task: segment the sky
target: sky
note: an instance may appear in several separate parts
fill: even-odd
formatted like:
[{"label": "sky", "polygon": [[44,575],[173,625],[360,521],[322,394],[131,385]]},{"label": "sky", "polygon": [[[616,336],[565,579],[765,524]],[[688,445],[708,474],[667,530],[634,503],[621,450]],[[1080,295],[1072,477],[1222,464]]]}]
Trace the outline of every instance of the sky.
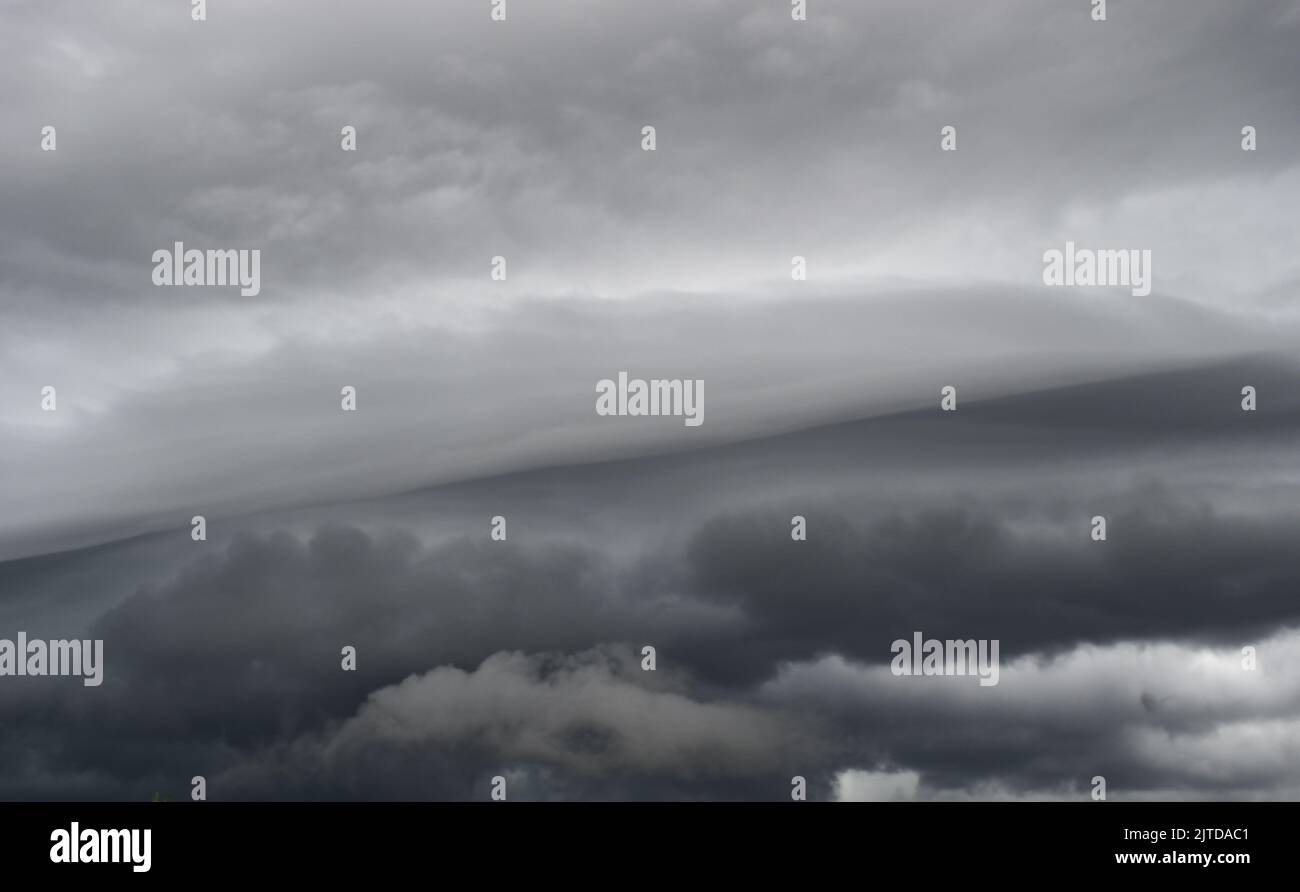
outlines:
[{"label": "sky", "polygon": [[[1088,799],[1097,775],[1115,799],[1300,797],[1300,566],[1295,562],[1300,321],[1300,2],[1118,2],[1096,23],[1085,0],[810,4],[803,22],[780,0],[509,2],[507,21],[492,21],[489,1],[335,4],[214,0],[199,23],[185,2],[10,0],[0,12],[0,437],[0,634],[103,638],[106,682],[0,677],[0,798],[145,799],[206,776],[211,799],[481,799],[502,775],[513,799],[786,799],[798,774],[814,799]],[[620,372],[705,381],[705,422],[597,415],[595,384]],[[891,640],[926,635],[1001,641],[1000,683],[891,674]],[[180,241],[193,248],[261,250],[261,290],[154,286],[152,252]],[[1151,251],[1153,289],[1045,287],[1042,255],[1066,245]],[[340,411],[342,387],[356,387],[357,412]],[[1106,542],[1089,537],[1094,515],[1108,518]],[[492,517],[508,519],[507,541],[489,538]],[[340,669],[342,646],[357,647],[356,671]],[[792,516],[807,518],[807,541],[791,540]],[[191,539],[192,516],[208,519],[207,541]],[[939,408],[945,386],[958,389],[956,412]]]}]

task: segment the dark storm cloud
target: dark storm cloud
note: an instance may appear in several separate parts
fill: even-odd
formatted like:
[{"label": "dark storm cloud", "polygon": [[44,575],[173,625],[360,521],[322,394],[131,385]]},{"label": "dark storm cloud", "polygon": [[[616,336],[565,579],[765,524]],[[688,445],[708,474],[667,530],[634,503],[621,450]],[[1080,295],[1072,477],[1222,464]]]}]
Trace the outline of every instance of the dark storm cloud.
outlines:
[{"label": "dark storm cloud", "polygon": [[[169,540],[127,546],[149,566],[192,548],[221,549],[109,610],[87,633],[104,639],[110,669],[104,686],[91,694],[50,684],[8,689],[3,709],[25,728],[4,741],[12,761],[40,768],[5,780],[8,793],[75,789],[115,798],[205,771],[236,797],[476,797],[492,774],[515,770],[520,797],[766,798],[794,772],[808,775],[819,795],[831,795],[839,769],[879,766],[919,771],[921,795],[946,795],[994,782],[1004,795],[1038,795],[1058,788],[1095,761],[1130,788],[1216,789],[1212,778],[1152,770],[1131,734],[1204,734],[1206,722],[1284,721],[1296,711],[1277,687],[1270,705],[1213,701],[1195,716],[1167,700],[1172,669],[1110,704],[1086,733],[1042,705],[1066,691],[1085,698],[1112,684],[1065,670],[1038,684],[1041,693],[986,715],[977,705],[1023,689],[1006,666],[1000,687],[963,694],[962,746],[950,742],[952,702],[908,695],[905,678],[864,685],[860,674],[883,671],[895,637],[999,638],[1004,659],[1085,659],[1089,648],[1234,646],[1300,622],[1291,592],[1300,582],[1286,492],[1243,512],[1205,499],[1207,450],[1243,490],[1274,478],[1233,466],[1250,443],[1261,457],[1294,447],[1294,416],[1283,394],[1255,428],[1227,434],[1205,420],[1236,398],[1221,382],[1254,379],[1270,394],[1283,365],[1248,363],[965,404],[948,422],[943,449],[917,449],[930,415],[906,414],[684,454],[535,472],[440,488],[374,503],[300,512],[295,528],[314,516],[444,530],[484,521],[491,505],[509,507],[511,542],[455,537],[425,546],[412,535],[327,526],[305,540],[283,532],[238,534],[227,547]],[[68,590],[76,579],[52,558],[9,563],[9,589]],[[1134,486],[1119,476],[1137,444],[1161,451],[1163,474]],[[1065,420],[1078,405],[1113,406],[1083,438]],[[635,651],[648,642],[658,649],[660,673],[640,672]],[[1095,510],[1108,515],[1110,539],[1092,543],[1087,522]],[[678,716],[650,734],[639,715],[647,709]],[[789,517],[808,516],[809,541],[790,541]],[[341,645],[358,647],[358,672],[339,670]],[[1222,782],[1225,795],[1250,786],[1243,768]],[[927,474],[966,481],[946,492],[925,485]],[[40,611],[15,603],[10,620],[29,623]],[[79,555],[82,579],[103,556]],[[273,516],[247,521],[248,530],[275,528]],[[783,479],[785,489],[756,487],[761,479]],[[996,482],[1005,465],[1018,469],[1008,482]]]},{"label": "dark storm cloud", "polygon": [[[257,751],[288,743],[351,715],[369,692],[435,666],[475,666],[498,651],[584,650],[603,641],[651,638],[690,641],[735,618],[709,606],[621,599],[617,580],[593,552],[573,547],[531,552],[505,543],[473,544],[463,540],[426,552],[405,535],[373,539],[357,530],[323,529],[306,544],[286,534],[238,538],[223,555],[197,560],[161,589],[142,591],[105,615],[86,634],[103,639],[114,668],[91,697],[61,688],[58,680],[35,680],[27,687],[6,686],[3,709],[13,719],[25,715],[24,732],[5,737],[9,753],[52,762],[51,771],[99,774],[121,780],[112,795],[124,795],[133,780],[224,768]],[[345,644],[358,648],[357,672],[342,672],[340,650]]]},{"label": "dark storm cloud", "polygon": [[[492,774],[508,776],[513,798],[787,798],[792,774],[808,776],[814,795],[1073,796],[1098,772],[1132,795],[1300,796],[1297,518],[1296,201],[1300,193],[1300,3],[1113,3],[1107,24],[1090,23],[1086,2],[819,3],[796,25],[785,3],[512,3],[509,24],[492,25],[485,4],[222,2],[195,25],[185,3],[11,2],[0,15],[0,93],[0,559],[0,615],[6,631],[105,638],[106,683],[3,678],[0,698],[0,797],[146,799],[207,775],[212,798],[482,798]],[[707,424],[699,432],[592,416],[592,384],[620,369],[707,380]],[[889,642],[917,630],[934,637],[998,637],[1007,666],[996,689],[888,676]],[[1040,289],[1040,253],[1065,241],[1155,250],[1153,294]],[[264,251],[260,299],[151,287],[151,251],[174,242]],[[1262,671],[1242,674],[1234,648],[1258,641]],[[487,541],[486,518],[508,514],[510,542]],[[339,413],[341,385],[359,386],[360,412]],[[509,257],[509,283],[486,280],[492,255]],[[210,542],[189,540],[190,516],[209,516]],[[937,150],[941,125],[958,126],[959,152]],[[60,411],[41,413],[36,394],[57,383]],[[342,124],[359,127],[357,154],[338,151]],[[792,254],[809,255],[810,281],[789,280]],[[957,414],[935,408],[943,385],[959,387]],[[1109,541],[1088,540],[1091,515],[1108,516]],[[1260,127],[1259,152],[1240,151],[1242,125]],[[809,541],[790,541],[790,515],[808,516]],[[42,125],[59,127],[58,152],[38,150]],[[1239,411],[1241,386],[1258,387],[1259,411]],[[644,123],[658,126],[658,152],[638,149]],[[658,647],[657,673],[639,670],[641,645]],[[358,647],[357,672],[339,669],[342,645]]]},{"label": "dark storm cloud", "polygon": [[1163,491],[1143,491],[1108,516],[1111,541],[1096,544],[1088,538],[1088,514],[1081,512],[1068,539],[1057,529],[1038,535],[1012,533],[981,504],[914,514],[890,514],[856,529],[837,515],[809,511],[810,542],[792,542],[779,516],[734,518],[710,523],[692,545],[693,590],[718,603],[738,606],[749,620],[743,646],[718,652],[710,667],[719,674],[765,676],[776,661],[836,653],[869,662],[887,662],[890,642],[919,630],[932,637],[1000,639],[1004,657],[1092,642],[1139,639],[1197,638],[1225,644],[1300,620],[1300,607],[1289,594],[1300,584],[1300,561],[1293,546],[1300,516],[1225,518],[1206,505],[1182,504]]},{"label": "dark storm cloud", "polygon": [[[1296,573],[1242,527],[1182,576],[1159,574],[1168,596],[1150,603],[1140,572],[1118,587],[1101,560],[1088,576],[1058,553],[1012,543],[994,526],[954,516],[896,520],[883,546],[839,532],[822,517],[806,549],[820,560],[809,567],[753,524],[742,544],[717,542],[719,524],[705,526],[694,547],[719,556],[701,574],[729,565],[730,579],[700,578],[668,606],[575,547],[537,553],[464,542],[424,552],[403,536],[377,541],[352,530],[324,530],[306,545],[284,535],[238,541],[222,558],[199,561],[161,591],[140,593],[90,630],[105,639],[110,671],[101,691],[56,690],[56,682],[8,691],[4,710],[23,730],[5,737],[8,764],[39,764],[38,776],[101,778],[96,794],[131,797],[197,772],[231,780],[224,794],[253,797],[473,797],[485,778],[507,766],[541,767],[550,779],[527,787],[547,796],[714,795],[767,798],[788,764],[827,781],[834,768],[878,761],[920,770],[937,789],[995,777],[1011,790],[1055,784],[1080,765],[1097,765],[1128,785],[1147,784],[1110,715],[1066,717],[1008,706],[989,716],[974,705],[1017,686],[1009,669],[995,692],[977,689],[960,720],[964,744],[951,743],[953,704],[906,696],[899,678],[858,690],[846,707],[833,678],[785,697],[777,714],[753,703],[753,685],[781,674],[781,666],[840,651],[881,665],[888,656],[891,608],[905,638],[914,627],[936,636],[1001,637],[1005,660],[1038,644],[1104,638],[1097,630],[1239,640],[1260,626],[1261,615],[1295,617],[1296,610],[1245,587],[1225,601],[1222,589],[1255,575],[1263,592],[1289,590]],[[609,640],[656,642],[664,675],[641,674],[624,644],[607,657],[549,660],[510,651],[580,653]],[[1132,709],[1151,726],[1175,733],[1189,724],[1179,711],[1134,696]],[[1224,531],[1174,515],[1151,542],[1188,536],[1203,544]],[[742,591],[733,610],[711,611],[703,603],[726,586]],[[1209,705],[1197,719],[1256,716],[1255,709]],[[358,646],[357,674],[338,669],[340,641]],[[1056,684],[1092,696],[1088,678],[1062,672]],[[663,720],[652,734],[639,718],[641,699]],[[977,586],[1004,593],[1003,604],[980,603]],[[6,795],[32,790],[31,781],[10,776]],[[1120,566],[1138,548],[1121,545]],[[692,767],[692,739],[703,761]]]}]

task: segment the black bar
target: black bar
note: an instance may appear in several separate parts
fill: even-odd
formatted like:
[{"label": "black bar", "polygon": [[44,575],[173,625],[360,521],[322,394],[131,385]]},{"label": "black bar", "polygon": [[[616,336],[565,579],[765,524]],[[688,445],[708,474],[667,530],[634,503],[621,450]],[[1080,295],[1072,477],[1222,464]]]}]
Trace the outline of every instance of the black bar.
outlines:
[{"label": "black bar", "polygon": [[[208,881],[273,877],[330,881],[406,874],[443,882],[517,878],[534,882],[580,878],[614,882],[634,876],[676,883],[699,877],[811,880],[842,875],[868,881],[886,875],[923,881],[938,876],[1036,879],[1099,873],[1182,880],[1196,874],[1229,881],[1252,869],[1285,870],[1295,862],[1290,840],[1300,809],[1296,803],[931,803],[611,804],[498,802],[466,803],[275,803],[166,802],[125,804],[15,803],[0,805],[5,872],[128,879],[145,876]],[[150,829],[150,870],[136,872],[125,854],[121,863],[54,863],[51,835],[76,821],[79,829]],[[1163,857],[1179,855],[1247,856],[1248,863],[1162,863]],[[1117,856],[1153,854],[1157,864],[1117,863]],[[1150,841],[1125,834],[1163,830],[1166,837]],[[1188,833],[1185,839],[1170,838],[1171,829]]]}]

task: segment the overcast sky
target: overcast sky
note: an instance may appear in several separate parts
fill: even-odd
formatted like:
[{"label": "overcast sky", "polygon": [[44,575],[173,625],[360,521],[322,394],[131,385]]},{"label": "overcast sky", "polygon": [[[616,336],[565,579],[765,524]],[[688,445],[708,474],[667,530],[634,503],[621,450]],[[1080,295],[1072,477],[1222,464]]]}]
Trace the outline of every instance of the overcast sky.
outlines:
[{"label": "overcast sky", "polygon": [[[821,797],[1086,797],[1089,777],[1109,773],[1130,796],[1300,796],[1300,675],[1294,550],[1300,325],[1300,1],[1119,3],[1097,24],[1086,0],[872,3],[814,0],[800,23],[783,0],[511,1],[507,22],[491,22],[488,1],[339,3],[214,0],[200,24],[184,2],[10,0],[0,17],[0,373],[0,631],[97,632],[109,642],[109,680],[91,706],[82,688],[0,679],[0,714],[43,721],[0,736],[9,763],[93,728],[121,738],[108,754],[97,740],[0,777],[0,795],[131,797],[208,770],[229,798],[478,797],[485,777],[509,773],[522,797],[781,797],[801,772]],[[1006,664],[996,689],[890,677],[889,639],[929,631],[1003,639]],[[595,383],[618,373],[705,380],[705,423],[596,416]],[[1042,255],[1065,245],[1151,250],[1154,289],[1044,287]],[[152,285],[154,250],[186,247],[261,250],[262,292]],[[1100,557],[1085,534],[1094,513],[1121,518]],[[788,552],[790,515],[817,516],[802,552]],[[1256,676],[1234,668],[1245,643],[1268,651]],[[340,644],[359,643],[362,668],[340,679]],[[639,647],[664,645],[659,674],[640,672]],[[487,541],[487,518],[509,515],[510,543]],[[942,386],[959,388],[959,412],[938,412]],[[210,518],[210,541],[190,542],[192,515]],[[1259,388],[1259,412],[1240,411],[1242,386]],[[358,412],[339,411],[342,386],[357,387]],[[791,256],[807,257],[808,281],[791,281]],[[357,151],[340,150],[342,126],[357,127]],[[58,411],[41,411],[42,387],[57,387]],[[957,128],[957,151],[939,150],[943,126]],[[493,256],[507,257],[508,280],[489,278]],[[40,150],[44,126],[57,127],[57,151]],[[656,151],[641,151],[642,126],[656,127]]]}]

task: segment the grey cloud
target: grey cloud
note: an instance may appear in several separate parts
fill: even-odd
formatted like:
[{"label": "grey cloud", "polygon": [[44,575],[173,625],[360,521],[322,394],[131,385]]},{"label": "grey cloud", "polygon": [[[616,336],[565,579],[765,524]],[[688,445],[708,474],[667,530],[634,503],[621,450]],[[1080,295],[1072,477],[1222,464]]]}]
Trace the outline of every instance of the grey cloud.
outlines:
[{"label": "grey cloud", "polygon": [[998,687],[980,688],[961,678],[892,678],[887,668],[854,665],[835,657],[788,666],[763,689],[775,704],[801,702],[872,745],[886,776],[904,769],[919,776],[914,798],[1087,798],[1092,776],[1107,778],[1108,798],[1290,798],[1299,780],[1294,762],[1300,694],[1297,689],[1297,632],[1291,630],[1251,639],[1262,661],[1255,672],[1242,671],[1239,646],[1203,647],[1158,643],[1075,648],[1052,659],[1035,656],[1004,662]]},{"label": "grey cloud", "polygon": [[[1104,773],[1134,796],[1294,796],[1295,689],[1289,667],[1234,700],[1187,690],[1178,672],[1205,647],[1268,639],[1272,667],[1294,652],[1296,394],[1299,8],[1295,2],[1111,4],[1111,21],[1094,25],[1084,3],[817,3],[803,24],[782,3],[514,3],[503,27],[479,4],[225,2],[198,26],[182,4],[99,4],[11,2],[0,18],[0,111],[11,137],[0,143],[0,619],[8,629],[104,636],[110,675],[93,694],[52,679],[0,685],[0,796],[143,798],[207,773],[225,798],[475,798],[498,772],[521,798],[782,798],[790,774],[806,774],[815,792],[942,798],[1072,796],[1083,774]],[[875,685],[892,639],[918,629],[937,636],[997,637],[1018,666],[991,695]],[[707,423],[702,430],[593,417],[592,385],[620,369],[707,380]],[[1040,253],[1065,241],[1153,249],[1156,287],[1149,297],[1040,288]],[[264,250],[260,298],[150,286],[151,251],[174,242]],[[648,678],[627,661],[641,642],[658,646],[663,673]],[[1162,655],[1154,676],[1123,676],[1144,646]],[[509,515],[510,543],[487,541],[486,518]],[[1087,541],[1087,518],[1108,515],[1111,541]],[[958,413],[935,410],[939,387],[959,387]],[[958,126],[959,152],[937,151],[939,126]],[[341,385],[359,387],[360,412],[339,413]],[[210,542],[188,540],[191,515],[209,516]],[[356,155],[337,149],[343,123],[360,128]],[[492,255],[509,257],[509,282],[487,280]],[[343,643],[361,650],[355,675],[337,667]],[[809,517],[809,542],[789,541],[793,513]],[[1239,150],[1242,125],[1260,127],[1259,152]],[[789,280],[791,255],[809,257],[810,281]],[[42,125],[59,126],[59,151],[38,150]],[[41,413],[36,395],[57,384],[60,411]],[[1244,384],[1260,389],[1256,414],[1237,408]],[[659,151],[639,151],[644,123],[658,127]]]},{"label": "grey cloud", "polygon": [[775,789],[783,768],[793,762],[792,750],[811,762],[815,738],[772,713],[735,702],[699,702],[684,692],[646,684],[638,678],[657,678],[640,670],[638,656],[626,648],[553,657],[506,653],[493,654],[472,672],[444,667],[375,692],[330,742],[325,760],[341,759],[359,746],[444,747],[458,743],[505,764],[557,765],[570,774],[622,780],[659,774],[686,783],[715,776],[771,777]]},{"label": "grey cloud", "polygon": [[[11,408],[0,490],[11,509],[0,523],[0,553],[16,556],[101,541],[106,536],[173,528],[195,515],[226,517],[298,504],[381,495],[418,486],[521,469],[685,448],[933,403],[941,385],[957,382],[964,401],[1233,356],[1283,350],[1295,333],[1283,324],[1268,331],[1212,313],[1152,307],[1136,312],[1111,303],[1042,305],[1031,293],[981,292],[977,311],[971,293],[940,291],[897,295],[861,302],[767,303],[761,316],[740,317],[724,301],[667,301],[655,308],[600,303],[493,313],[487,329],[457,333],[419,328],[400,334],[365,334],[328,346],[274,341],[251,352],[190,358],[179,382],[149,367],[161,361],[113,354],[82,367],[22,363],[0,388]],[[707,382],[706,425],[689,431],[670,418],[618,425],[593,415],[594,383],[622,369],[653,375],[701,377]],[[1199,379],[1171,380],[1168,394],[1148,383],[1141,405],[1182,404],[1176,387],[1194,387],[1227,413],[1240,373],[1267,391],[1258,417],[1277,417],[1291,393],[1289,365],[1247,362],[1239,368],[1206,369]],[[1057,416],[1131,399],[1101,388],[1095,401],[1071,398]],[[59,413],[40,412],[39,388],[54,381],[60,389]],[[358,413],[339,412],[339,388],[345,383],[358,387]],[[99,362],[129,369],[120,383],[103,380]],[[923,375],[917,373],[913,357],[919,348],[935,353]],[[792,338],[790,347],[769,346],[779,332]]]},{"label": "grey cloud", "polygon": [[[174,8],[53,3],[6,8],[0,78],[25,86],[0,100],[19,137],[0,147],[0,241],[0,417],[5,439],[3,555],[16,556],[169,527],[185,511],[229,515],[678,445],[680,439],[599,429],[582,394],[624,359],[709,379],[712,411],[704,437],[734,438],[901,407],[939,381],[1004,392],[1240,353],[1288,350],[1297,338],[1287,288],[1295,280],[1296,4],[1142,4],[1095,26],[1082,10],[1025,3],[819,4],[808,23],[791,23],[785,7],[690,3],[524,6],[501,28],[469,4],[423,8],[388,2],[321,12],[314,4],[228,3],[201,26]],[[1040,252],[1067,237],[1154,247],[1159,288],[1149,301],[1037,291]],[[266,287],[253,302],[208,289],[153,289],[149,254],[175,241],[262,249]],[[342,377],[364,386],[365,435],[328,419]],[[959,153],[922,152],[945,122],[960,125]],[[1236,133],[1247,118],[1262,129],[1261,151],[1242,154]],[[787,266],[792,254],[808,254],[812,279],[795,291]],[[63,415],[44,418],[34,395],[59,384]],[[62,128],[59,152],[40,153],[35,134],[49,121]],[[639,126],[650,120],[661,129],[661,151],[639,151]],[[487,261],[500,252],[512,263],[509,283],[489,283]],[[362,129],[356,156],[337,150],[343,122]]]},{"label": "grey cloud", "polygon": [[[675,3],[654,11],[569,4],[516,12],[510,26],[494,27],[480,8],[381,4],[321,12],[309,4],[229,4],[202,26],[169,9],[134,8],[130,18],[68,4],[10,12],[8,76],[33,88],[10,99],[9,117],[36,130],[54,118],[66,129],[55,176],[44,153],[10,148],[3,156],[8,289],[79,301],[164,302],[146,283],[149,251],[176,238],[239,243],[266,249],[269,296],[343,290],[357,296],[401,283],[429,291],[480,278],[490,255],[505,252],[538,281],[610,292],[653,277],[667,255],[687,279],[710,275],[710,264],[776,280],[793,243],[818,244],[826,265],[846,267],[912,229],[932,235],[947,210],[1047,229],[1076,202],[1116,203],[1136,193],[1186,188],[1228,176],[1266,180],[1294,167],[1297,111],[1294,4],[1279,0],[1240,7],[1159,3],[1121,10],[1099,27],[1077,9],[1012,2],[967,6],[934,2],[894,9],[823,3],[807,23],[795,26],[781,6]],[[963,146],[955,158],[920,151],[946,122],[960,125]],[[1264,149],[1246,163],[1236,143],[1244,121],[1262,128]],[[664,148],[649,159],[638,150],[639,129],[647,121],[660,126]],[[361,153],[349,159],[336,150],[342,123],[361,126]],[[188,78],[168,75],[183,58]]]}]

